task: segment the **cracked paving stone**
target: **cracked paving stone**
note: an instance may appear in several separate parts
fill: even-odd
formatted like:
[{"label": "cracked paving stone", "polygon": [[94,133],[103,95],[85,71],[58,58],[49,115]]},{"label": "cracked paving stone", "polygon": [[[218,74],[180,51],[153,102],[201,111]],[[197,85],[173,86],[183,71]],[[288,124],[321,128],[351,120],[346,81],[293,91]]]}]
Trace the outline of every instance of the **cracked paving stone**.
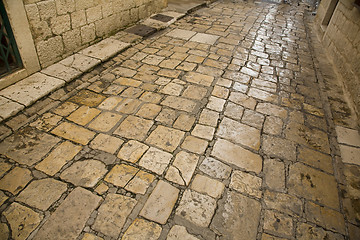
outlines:
[{"label": "cracked paving stone", "polygon": [[0,180],[0,189],[8,191],[13,194],[15,195],[21,191],[33,178],[31,174],[30,170],[24,168],[16,167],[15,167]]},{"label": "cracked paving stone", "polygon": [[35,166],[35,168],[51,176],[52,176],[58,172],[65,164],[71,160],[81,151],[82,147],[74,144],[68,141],[65,141],[58,146],[42,161]]},{"label": "cracked paving stone", "polygon": [[160,180],[147,200],[145,204],[140,213],[143,217],[161,224],[165,224],[167,221],[177,200],[180,190],[175,187],[164,181]]},{"label": "cracked paving stone", "polygon": [[194,179],[191,185],[191,189],[196,191],[200,193],[206,194],[214,198],[219,198],[222,194],[225,187],[223,183],[203,175],[197,174]]},{"label": "cracked paving stone", "polygon": [[149,147],[151,148],[143,155],[139,162],[139,165],[143,167],[160,175],[164,172],[170,161],[173,156],[169,153],[153,147]]},{"label": "cracked paving stone", "polygon": [[52,112],[56,114],[64,117],[67,116],[74,111],[79,107],[77,104],[70,102],[65,102],[58,107],[52,110]]},{"label": "cracked paving stone", "polygon": [[185,133],[182,131],[166,127],[160,125],[155,129],[145,141],[147,144],[154,145],[159,148],[170,152],[173,152],[177,147],[184,136]]},{"label": "cracked paving stone", "polygon": [[34,181],[29,184],[19,195],[16,199],[17,201],[22,202],[30,206],[34,207],[43,211],[46,211],[54,202],[60,198],[63,193],[67,190],[67,186],[65,183],[52,179],[48,178]]},{"label": "cracked paving stone", "polygon": [[165,177],[168,180],[177,183],[181,185],[188,185],[192,177],[198,162],[199,157],[197,155],[181,151],[176,156],[174,162],[170,166]]},{"label": "cracked paving stone", "polygon": [[127,138],[142,141],[146,137],[147,133],[153,125],[153,121],[144,119],[134,116],[128,116],[120,125],[114,132],[114,134]]},{"label": "cracked paving stone", "polygon": [[118,154],[117,157],[123,160],[134,163],[138,161],[143,154],[149,149],[149,146],[134,140],[130,140],[130,141],[123,145]]},{"label": "cracked paving stone", "polygon": [[31,128],[24,128],[4,140],[0,145],[0,153],[21,164],[24,164],[30,166],[40,161],[60,140],[60,139],[50,135]]},{"label": "cracked paving stone", "polygon": [[170,229],[170,230],[167,236],[166,240],[199,240],[199,239],[192,235],[188,233],[188,232],[184,226],[176,225]]},{"label": "cracked paving stone", "polygon": [[34,211],[29,208],[15,202],[10,205],[10,206],[3,214],[9,224],[12,231],[12,238],[16,240],[26,239],[30,234],[40,223],[43,217],[42,215]]},{"label": "cracked paving stone", "polygon": [[244,172],[235,170],[232,174],[231,179],[230,185],[229,186],[230,188],[240,192],[245,193],[251,196],[258,197],[256,198],[261,198],[261,193],[262,195],[261,189],[262,179],[260,178]]},{"label": "cracked paving stone", "polygon": [[125,233],[121,239],[124,240],[157,240],[160,236],[162,229],[160,225],[146,220],[137,218],[130,226]]},{"label": "cracked paving stone", "polygon": [[95,133],[82,127],[76,125],[68,122],[63,122],[53,130],[50,132],[56,135],[83,145],[87,145],[95,135]]},{"label": "cracked paving stone", "polygon": [[192,127],[196,119],[194,118],[196,117],[186,114],[180,114],[180,115],[176,120],[174,123],[173,127],[184,131],[189,131]]},{"label": "cracked paving stone", "polygon": [[261,207],[260,202],[237,193],[232,191],[228,191],[223,199],[212,220],[210,228],[218,232],[222,235],[221,239],[237,239],[241,240],[256,239],[258,223],[259,224]]},{"label": "cracked paving stone", "polygon": [[64,180],[72,183],[77,186],[90,187],[94,187],[100,179],[104,176],[107,171],[106,167],[105,166],[102,162],[94,160],[86,160],[84,161],[80,161],[73,163],[70,167],[66,169],[61,173],[60,178]]},{"label": "cracked paving stone", "polygon": [[[83,229],[86,223],[86,222],[101,200],[101,197],[94,194],[89,191],[79,187],[77,187],[71,192],[55,211],[47,220],[41,227],[33,239],[76,239]],[[59,224],[60,221],[63,224]]]},{"label": "cracked paving stone", "polygon": [[183,218],[201,227],[208,227],[210,223],[216,207],[216,200],[209,196],[202,194],[196,192],[188,189],[189,190],[185,190],[178,207],[176,210],[176,215],[181,218]]},{"label": "cracked paving stone", "polygon": [[96,231],[98,231],[109,237],[116,238],[118,237],[125,222],[127,218],[133,209],[137,202],[135,199],[117,194],[108,194],[98,210],[98,214],[95,221],[94,225],[91,227]]},{"label": "cracked paving stone", "polygon": [[141,170],[135,175],[135,176],[125,187],[125,189],[134,193],[141,194],[145,194],[148,188],[153,181],[154,181],[155,177],[154,175],[148,173]]},{"label": "cracked paving stone", "polygon": [[34,122],[31,123],[30,126],[46,132],[53,128],[54,127],[61,121],[62,117],[56,115],[51,113],[46,113],[43,115]]},{"label": "cracked paving stone", "polygon": [[214,147],[212,151],[211,155],[227,163],[232,164],[238,167],[243,168],[248,171],[252,171],[259,174],[262,169],[262,160],[260,156],[249,151],[241,147],[226,140],[218,139],[215,143]]},{"label": "cracked paving stone", "polygon": [[132,179],[139,170],[139,169],[133,167],[128,165],[122,164],[120,165],[115,165],[111,170],[106,176],[104,180],[116,186],[123,187]]}]

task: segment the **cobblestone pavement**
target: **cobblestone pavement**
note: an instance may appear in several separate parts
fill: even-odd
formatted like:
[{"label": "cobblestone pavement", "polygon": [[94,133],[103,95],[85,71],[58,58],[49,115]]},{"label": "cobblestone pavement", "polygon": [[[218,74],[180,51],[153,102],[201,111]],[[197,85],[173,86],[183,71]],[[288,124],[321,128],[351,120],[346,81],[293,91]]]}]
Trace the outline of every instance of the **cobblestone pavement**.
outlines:
[{"label": "cobblestone pavement", "polygon": [[[358,157],[360,142],[356,131],[349,128],[337,127],[341,148],[351,148],[349,162],[342,163],[332,119],[328,116],[329,104],[324,102],[304,19],[306,5],[219,1],[180,20],[162,32],[137,44],[34,105],[6,123],[14,132],[0,143],[0,210],[1,214],[0,239],[75,239],[207,239],[263,239],[359,239],[360,211],[359,175],[360,171]],[[17,129],[25,121],[30,121],[27,125]],[[11,131],[3,126],[3,132]]]}]

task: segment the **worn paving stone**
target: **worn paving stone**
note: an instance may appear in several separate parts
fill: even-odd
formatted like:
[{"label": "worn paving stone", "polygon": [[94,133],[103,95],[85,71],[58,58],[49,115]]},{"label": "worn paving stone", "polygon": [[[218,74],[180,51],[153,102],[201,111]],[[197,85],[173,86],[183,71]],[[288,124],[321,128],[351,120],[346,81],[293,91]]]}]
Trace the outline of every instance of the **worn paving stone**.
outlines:
[{"label": "worn paving stone", "polygon": [[333,174],[334,170],[333,171],[332,159],[330,155],[323,154],[321,153],[308,148],[302,147],[297,148],[299,152],[298,156],[298,160],[313,167],[318,168],[329,173]]},{"label": "worn paving stone", "polygon": [[220,179],[226,179],[230,176],[231,172],[231,168],[225,164],[213,158],[209,157],[205,158],[199,167],[200,170],[206,174],[212,177]]},{"label": "worn paving stone", "polygon": [[215,132],[215,128],[212,127],[199,124],[197,124],[192,131],[191,134],[197,137],[198,137],[211,141],[213,138]]},{"label": "worn paving stone", "polygon": [[258,223],[259,224],[261,207],[260,202],[237,193],[233,191],[227,191],[225,197],[223,198],[223,202],[217,210],[211,224],[210,228],[218,232],[222,235],[222,239],[242,239],[246,240],[251,239],[256,239]]},{"label": "worn paving stone", "polygon": [[191,31],[180,29],[175,29],[165,35],[170,37],[177,38],[178,38],[186,40],[188,40],[197,33],[193,31]]},{"label": "worn paving stone", "polygon": [[100,109],[104,110],[108,110],[110,111],[114,109],[123,99],[122,97],[116,96],[112,96],[107,98],[97,107]]},{"label": "worn paving stone", "polygon": [[122,195],[116,194],[108,194],[98,210],[98,214],[95,221],[94,225],[91,227],[96,231],[98,231],[109,237],[116,238],[118,237],[125,222],[129,214],[130,214],[137,202],[136,200]]},{"label": "worn paving stone", "polygon": [[360,148],[351,147],[343,145],[339,145],[340,150],[342,158],[342,160],[344,163],[360,165],[359,156],[360,152]]},{"label": "worn paving stone", "polygon": [[224,99],[219,98],[212,96],[209,99],[209,101],[207,105],[207,108],[211,110],[218,111],[216,112],[221,112],[223,109],[226,102]]},{"label": "worn paving stone", "polygon": [[146,172],[140,170],[135,176],[133,179],[132,178],[125,187],[125,189],[134,193],[141,194],[145,194],[148,188],[155,178],[155,176]]},{"label": "worn paving stone", "polygon": [[46,113],[43,115],[34,122],[31,123],[30,126],[35,128],[39,130],[47,132],[53,128],[58,125],[58,124],[62,119],[63,118],[59,116],[51,113]]},{"label": "worn paving stone", "polygon": [[192,41],[207,44],[213,45],[219,38],[219,36],[209,34],[201,33],[197,33],[189,40]]},{"label": "worn paving stone", "polygon": [[191,152],[199,154],[203,154],[205,151],[208,145],[208,141],[192,136],[187,136],[181,146],[181,148],[182,148]]},{"label": "worn paving stone", "polygon": [[176,156],[174,162],[170,166],[165,176],[167,180],[177,183],[181,185],[189,185],[189,183],[192,177],[198,162],[199,157],[197,155],[185,152],[186,151],[180,151]]},{"label": "worn paving stone", "polygon": [[197,240],[199,239],[189,233],[188,232],[184,226],[176,225],[172,227],[169,232],[166,239],[169,240],[181,240],[179,239],[186,240]]},{"label": "worn paving stone", "polygon": [[104,179],[106,181],[116,186],[123,187],[132,179],[139,170],[138,169],[128,165],[122,164],[120,165],[115,165],[111,170],[106,176]]},{"label": "worn paving stone", "polygon": [[180,97],[172,96],[167,96],[161,103],[162,105],[179,110],[191,113],[195,108],[197,105],[198,104],[194,101]]},{"label": "worn paving stone", "polygon": [[22,239],[26,239],[30,234],[40,223],[43,218],[43,216],[29,208],[15,202],[10,205],[10,207],[3,213],[10,226],[12,233],[11,235],[13,239],[19,240]]},{"label": "worn paving stone", "polygon": [[160,180],[147,200],[145,204],[140,213],[140,215],[148,219],[164,225],[167,221],[178,198],[179,190],[168,183]]},{"label": "worn paving stone", "polygon": [[72,183],[77,186],[90,187],[94,187],[100,179],[104,176],[107,171],[104,164],[102,162],[94,160],[87,160],[83,161],[80,161],[73,163],[70,167],[66,169],[61,173],[60,178],[64,180]]},{"label": "worn paving stone", "polygon": [[218,122],[219,117],[219,113],[208,109],[203,109],[200,116],[199,123],[202,124],[214,127],[216,127]]},{"label": "worn paving stone", "polygon": [[43,211],[46,211],[55,201],[59,199],[62,194],[67,190],[67,186],[65,183],[49,178],[44,179],[33,181],[22,191],[16,199],[17,201],[22,202],[30,206],[34,207]]},{"label": "worn paving stone", "polygon": [[338,139],[338,142],[341,144],[346,144],[348,145],[360,147],[360,137],[359,132],[353,129],[347,128],[340,126],[336,126],[336,131]]},{"label": "worn paving stone", "polygon": [[265,207],[269,209],[273,209],[290,215],[295,215],[300,216],[303,212],[303,205],[302,200],[298,198],[288,194],[276,192],[271,192],[273,191],[266,190],[264,194],[264,199]]},{"label": "worn paving stone", "polygon": [[146,137],[147,133],[153,125],[153,121],[144,119],[134,116],[128,116],[120,125],[114,132],[114,134],[116,134],[122,137],[133,139],[141,141]]},{"label": "worn paving stone", "polygon": [[339,200],[338,195],[337,184],[334,177],[325,173],[316,170],[312,168],[306,166],[300,163],[296,163],[291,165],[289,171],[289,177],[287,187],[288,185],[289,193],[291,194],[311,200],[319,202],[325,205],[335,209],[339,209]]},{"label": "worn paving stone", "polygon": [[293,228],[293,222],[292,218],[284,214],[275,212],[274,211],[266,210],[264,216],[264,226],[263,226],[265,231],[276,235],[286,237],[290,237],[292,236]]},{"label": "worn paving stone", "polygon": [[127,114],[131,114],[136,112],[137,111],[139,106],[141,105],[141,101],[140,101],[136,99],[125,99],[114,109],[117,111],[121,113]]},{"label": "worn paving stone", "polygon": [[265,117],[261,114],[255,111],[247,109],[245,109],[244,114],[243,114],[241,122],[258,129],[261,129],[263,125]]},{"label": "worn paving stone", "polygon": [[283,121],[279,118],[271,116],[267,116],[265,119],[263,130],[264,133],[274,135],[280,135],[282,131],[283,123]]},{"label": "worn paving stone", "polygon": [[14,115],[19,112],[25,108],[24,105],[20,104],[16,102],[0,96],[0,116],[1,118],[6,119]]},{"label": "worn paving stone", "polygon": [[[77,237],[81,232],[85,226],[86,222],[101,200],[101,197],[98,196],[85,189],[78,187],[73,190],[41,227],[33,239],[73,239]],[[60,221],[63,224],[59,224]]]},{"label": "worn paving stone", "polygon": [[242,117],[244,112],[244,108],[242,106],[235,104],[231,102],[228,102],[225,109],[224,114],[224,115],[228,117],[236,120],[240,120]]},{"label": "worn paving stone", "polygon": [[124,141],[120,139],[109,135],[104,134],[100,134],[92,141],[91,141],[89,146],[93,148],[94,149],[102,150],[103,151],[113,154],[117,151],[124,142]]},{"label": "worn paving stone", "polygon": [[6,195],[5,194],[3,191],[0,191],[0,206],[10,198]]},{"label": "worn paving stone", "polygon": [[139,165],[149,170],[161,175],[164,172],[172,157],[172,154],[169,153],[153,147],[150,147],[148,150],[139,161]]},{"label": "worn paving stone", "polygon": [[245,107],[254,110],[257,102],[255,99],[243,93],[239,92],[231,92],[229,98],[230,101],[239,105],[243,107]]},{"label": "worn paving stone", "polygon": [[4,223],[0,223],[0,238],[3,239],[8,239],[10,235],[10,232],[8,226]]},{"label": "worn paving stone", "polygon": [[205,97],[207,93],[207,89],[203,87],[199,87],[194,85],[189,85],[184,91],[182,95],[184,97],[196,100],[201,100]]},{"label": "worn paving stone", "polygon": [[104,239],[93,234],[87,233],[86,232],[81,240],[102,240]]},{"label": "worn paving stone", "polygon": [[266,186],[270,189],[278,191],[284,191],[285,187],[285,166],[283,162],[273,159],[265,159],[264,162],[263,172],[264,174],[264,182]]},{"label": "worn paving stone", "polygon": [[161,106],[155,104],[149,103],[147,103],[142,106],[136,114],[138,116],[149,119],[153,119],[158,115],[161,110]]},{"label": "worn paving stone", "polygon": [[339,240],[343,240],[344,238],[342,235],[334,233],[330,231],[325,231],[324,229],[305,223],[300,223],[297,228],[296,231],[296,239],[303,240],[307,240],[324,239]]},{"label": "worn paving stone", "polygon": [[134,140],[130,140],[125,144],[123,146],[120,150],[117,156],[117,157],[126,161],[133,162],[133,163],[138,161],[143,154],[147,151],[149,147],[148,146],[144,144]]},{"label": "worn paving stone", "polygon": [[67,82],[68,82],[78,77],[83,73],[78,70],[64,65],[57,63],[59,64],[54,64],[46,68],[41,70],[41,72],[47,75],[64,80]]},{"label": "worn paving stone", "polygon": [[105,97],[101,95],[88,90],[82,90],[68,100],[71,101],[71,102],[79,104],[84,105],[91,107],[95,107],[99,105],[105,98]]},{"label": "worn paving stone", "polygon": [[58,172],[65,164],[71,160],[81,151],[82,147],[74,144],[68,141],[65,141],[58,146],[43,160],[35,166],[35,168],[51,176],[52,176]]},{"label": "worn paving stone", "polygon": [[68,122],[63,122],[53,130],[50,132],[56,135],[73,141],[77,143],[79,143],[83,145],[87,145],[91,139],[95,136],[95,133],[82,127],[76,125]]},{"label": "worn paving stone", "polygon": [[278,157],[282,159],[290,160],[291,161],[295,161],[296,159],[296,147],[295,143],[292,142],[285,139],[271,136],[267,135],[263,135],[262,138],[263,138],[262,143],[262,147],[261,147],[265,154],[269,156],[270,157]]},{"label": "worn paving stone", "polygon": [[155,223],[142,219],[135,219],[135,220],[130,226],[125,233],[121,239],[124,240],[156,240],[158,239],[160,235],[162,230],[161,226]]},{"label": "worn paving stone", "polygon": [[97,109],[88,107],[89,106],[81,106],[80,108],[75,111],[70,115],[66,118],[69,120],[80,125],[85,125],[88,123],[98,115],[101,111]]},{"label": "worn paving stone", "polygon": [[129,43],[125,43],[115,39],[110,38],[106,38],[108,39],[103,40],[96,44],[93,45],[79,52],[84,55],[85,55],[105,61],[106,60],[113,56],[122,50],[125,49],[131,45]]},{"label": "worn paving stone", "polygon": [[146,140],[146,144],[154,145],[159,148],[167,151],[172,152],[176,149],[183,137],[185,133],[179,130],[174,129],[159,125],[155,130],[154,130]]},{"label": "worn paving stone", "polygon": [[58,115],[63,116],[67,116],[74,111],[79,107],[77,104],[70,102],[65,102],[58,107],[52,110],[52,112]]},{"label": "worn paving stone", "polygon": [[89,128],[99,131],[103,132],[107,132],[111,130],[121,119],[123,117],[122,115],[110,112],[103,112],[95,118],[89,125]]},{"label": "worn paving stone", "polygon": [[4,162],[6,161],[0,160],[0,176],[4,175],[7,171],[11,169],[12,165],[8,163]]},{"label": "worn paving stone", "polygon": [[73,68],[82,72],[85,72],[99,64],[101,61],[100,59],[96,59],[82,54],[74,54],[59,62],[61,64],[65,66]]},{"label": "worn paving stone", "polygon": [[23,168],[19,167],[15,167],[0,180],[0,189],[8,191],[14,195],[15,195],[21,191],[33,178],[31,174],[30,170]]},{"label": "worn paving stone", "polygon": [[262,160],[260,156],[249,151],[245,149],[226,140],[218,139],[215,143],[214,147],[211,153],[211,155],[220,159],[221,160],[234,165],[238,167],[243,168],[248,171],[252,171],[259,174],[262,169]]},{"label": "worn paving stone", "polygon": [[30,166],[41,160],[60,140],[60,139],[50,135],[31,128],[24,128],[4,140],[0,145],[0,153],[21,164],[24,164]]},{"label": "worn paving stone", "polygon": [[262,191],[261,190],[262,179],[260,178],[244,172],[234,170],[231,176],[231,181],[229,186],[230,188],[240,192],[243,193],[259,198],[261,198]]},{"label": "worn paving stone", "polygon": [[180,115],[176,120],[174,123],[173,127],[184,131],[189,131],[192,127],[195,121],[195,117],[187,114],[180,114]]},{"label": "worn paving stone", "polygon": [[184,76],[184,80],[188,81],[189,82],[201,85],[208,87],[213,83],[214,79],[214,77],[209,75],[205,75],[200,73],[193,72],[189,72]]},{"label": "worn paving stone", "polygon": [[191,185],[191,189],[196,191],[200,193],[206,194],[214,198],[219,198],[222,194],[225,187],[223,183],[203,175],[197,174],[194,179]]},{"label": "worn paving stone", "polygon": [[191,190],[186,190],[183,195],[179,205],[176,211],[176,215],[189,221],[201,227],[208,227],[210,223],[216,207],[216,203],[215,199],[214,199],[209,196],[201,194]]}]

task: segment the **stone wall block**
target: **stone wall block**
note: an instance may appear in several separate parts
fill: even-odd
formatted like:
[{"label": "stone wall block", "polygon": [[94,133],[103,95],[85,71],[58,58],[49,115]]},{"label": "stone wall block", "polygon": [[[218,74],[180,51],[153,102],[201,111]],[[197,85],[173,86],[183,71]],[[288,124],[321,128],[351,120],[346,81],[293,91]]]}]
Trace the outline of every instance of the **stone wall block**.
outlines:
[{"label": "stone wall block", "polygon": [[57,13],[59,15],[61,15],[74,12],[75,10],[75,0],[55,0]]},{"label": "stone wall block", "polygon": [[41,21],[39,22],[30,22],[31,31],[34,39],[35,39],[36,42],[47,39],[48,37],[52,36],[52,32],[51,29],[48,24],[47,21]]},{"label": "stone wall block", "polygon": [[56,8],[55,1],[53,0],[50,0],[46,1],[42,1],[37,4],[39,10],[40,16],[42,20],[46,20],[55,16],[56,16]]},{"label": "stone wall block", "polygon": [[70,15],[63,15],[61,16],[55,17],[51,19],[51,28],[54,34],[59,35],[65,32],[70,30],[71,23],[70,20]]},{"label": "stone wall block", "polygon": [[61,36],[58,36],[50,38],[48,40],[42,41],[36,44],[36,46],[40,62],[43,68],[55,62],[60,59],[60,58],[63,53],[64,48]]},{"label": "stone wall block", "polygon": [[115,5],[115,3],[111,2],[107,3],[102,5],[102,13],[104,18],[109,16],[117,12],[114,11],[113,5]]},{"label": "stone wall block", "polygon": [[86,15],[85,10],[80,10],[82,11],[77,11],[71,14],[71,24],[73,29],[79,27],[84,26],[86,23]]},{"label": "stone wall block", "polygon": [[26,12],[29,22],[40,22],[40,16],[38,8],[36,4],[28,4],[30,5],[26,5],[25,8]]},{"label": "stone wall block", "polygon": [[99,4],[99,6],[97,6],[90,8],[86,10],[86,14],[87,24],[92,23],[98,20],[102,19],[102,8]]},{"label": "stone wall block", "polygon": [[64,33],[63,35],[63,39],[65,50],[65,52],[73,52],[80,47],[82,43],[81,38],[80,29],[78,28]]},{"label": "stone wall block", "polygon": [[97,37],[101,37],[105,36],[110,35],[120,28],[120,21],[118,20],[122,19],[116,14],[117,15],[112,15],[108,17],[95,22],[96,35]]},{"label": "stone wall block", "polygon": [[76,0],[75,4],[77,12],[79,10],[83,10],[94,6],[95,5],[95,1],[93,0]]},{"label": "stone wall block", "polygon": [[95,28],[95,24],[93,23],[82,27],[81,30],[81,40],[82,44],[84,44],[88,43],[92,41],[96,38]]}]

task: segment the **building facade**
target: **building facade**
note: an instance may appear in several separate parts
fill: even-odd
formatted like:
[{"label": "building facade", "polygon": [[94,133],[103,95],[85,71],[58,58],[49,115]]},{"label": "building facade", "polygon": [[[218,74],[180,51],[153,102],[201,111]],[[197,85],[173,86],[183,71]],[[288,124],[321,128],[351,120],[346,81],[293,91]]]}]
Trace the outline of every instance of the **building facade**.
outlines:
[{"label": "building facade", "polygon": [[[2,55],[0,67],[2,68],[0,79],[0,89],[1,89],[72,54],[148,16],[159,11],[167,5],[167,0],[1,0],[1,26],[4,33],[1,38],[1,42],[9,52]],[[16,63],[17,52],[20,58]]]}]

